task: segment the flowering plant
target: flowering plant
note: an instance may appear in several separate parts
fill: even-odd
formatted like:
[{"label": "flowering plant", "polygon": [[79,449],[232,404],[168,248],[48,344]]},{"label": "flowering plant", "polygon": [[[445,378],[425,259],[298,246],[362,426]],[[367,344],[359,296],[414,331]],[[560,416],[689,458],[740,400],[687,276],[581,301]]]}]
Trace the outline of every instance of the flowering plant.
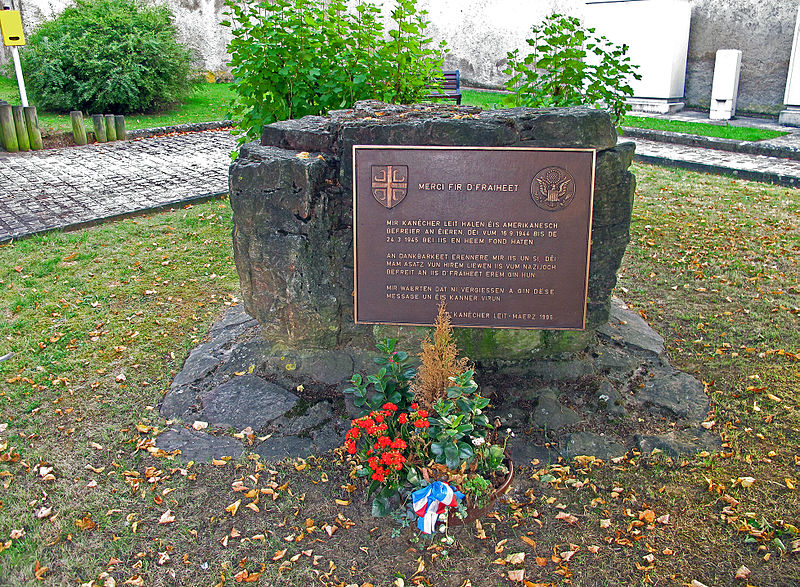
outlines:
[{"label": "flowering plant", "polygon": [[494,426],[484,412],[490,400],[480,395],[469,360],[458,357],[448,314],[442,304],[439,309],[432,340],[423,341],[420,369],[411,368],[408,355],[395,350],[397,340],[385,340],[377,346],[384,354],[375,361],[380,367],[378,374],[364,378],[357,374],[352,379],[353,386],[344,391],[353,395],[356,405],[362,407],[363,414],[352,421],[352,428],[346,433],[345,448],[353,468],[351,476],[368,479],[368,495],[374,496],[372,510],[374,516],[386,515],[399,497],[408,497],[411,492],[439,482],[452,486],[456,496],[466,495],[467,504],[482,508],[492,493],[497,480],[508,473],[504,460],[505,441],[500,442]]}]

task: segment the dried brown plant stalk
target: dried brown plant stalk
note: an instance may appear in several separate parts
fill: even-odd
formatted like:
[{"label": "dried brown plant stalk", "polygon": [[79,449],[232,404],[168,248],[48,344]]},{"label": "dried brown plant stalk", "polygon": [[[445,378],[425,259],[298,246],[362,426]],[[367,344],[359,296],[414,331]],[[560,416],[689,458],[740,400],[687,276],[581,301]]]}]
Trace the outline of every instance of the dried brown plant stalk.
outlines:
[{"label": "dried brown plant stalk", "polygon": [[412,388],[416,401],[422,406],[428,409],[440,398],[446,398],[446,390],[451,384],[450,377],[455,377],[471,367],[468,357],[458,357],[458,349],[454,339],[450,315],[446,309],[446,305],[443,300],[439,306],[434,328],[432,342],[430,337],[426,337],[422,344],[422,350],[420,354],[421,364],[416,377],[413,382]]}]

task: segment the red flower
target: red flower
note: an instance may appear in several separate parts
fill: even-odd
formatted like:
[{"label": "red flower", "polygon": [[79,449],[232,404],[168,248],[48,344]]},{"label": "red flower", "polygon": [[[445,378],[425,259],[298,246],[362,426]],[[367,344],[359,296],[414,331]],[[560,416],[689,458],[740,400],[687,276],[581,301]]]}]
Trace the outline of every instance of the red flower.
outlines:
[{"label": "red flower", "polygon": [[395,449],[399,449],[401,450],[406,448],[407,446],[406,442],[402,439],[398,438],[391,442],[391,447]]},{"label": "red flower", "polygon": [[347,441],[345,445],[348,453],[352,455],[356,453],[356,446],[354,441]]},{"label": "red flower", "polygon": [[362,418],[364,419],[355,420],[354,423],[359,427],[363,428],[368,429],[375,426],[375,422],[370,418]]},{"label": "red flower", "polygon": [[420,410],[417,412],[417,416],[421,418],[427,418],[429,414],[428,414],[427,410],[426,410],[422,409],[424,410]]},{"label": "red flower", "polygon": [[419,406],[418,405],[417,403],[412,403],[410,407],[411,407],[412,410],[417,410]]},{"label": "red flower", "polygon": [[428,421],[423,419],[424,420],[418,420],[414,422],[414,426],[418,428],[427,428],[431,425]]},{"label": "red flower", "polygon": [[388,436],[381,436],[377,444],[378,444],[380,448],[386,448],[393,444],[391,440],[390,440]]},{"label": "red flower", "polygon": [[389,410],[388,411],[394,412],[398,410],[398,407],[394,404],[390,402],[387,402],[381,407],[385,410]]},{"label": "red flower", "polygon": [[406,424],[408,420],[408,415],[405,413],[400,413],[398,417],[398,420],[400,424]]}]

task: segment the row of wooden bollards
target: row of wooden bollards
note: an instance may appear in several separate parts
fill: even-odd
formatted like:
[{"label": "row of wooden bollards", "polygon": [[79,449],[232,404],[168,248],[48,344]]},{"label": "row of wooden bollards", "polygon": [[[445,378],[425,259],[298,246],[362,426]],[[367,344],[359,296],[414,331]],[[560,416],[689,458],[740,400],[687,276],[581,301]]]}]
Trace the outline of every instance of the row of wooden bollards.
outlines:
[{"label": "row of wooden bollards", "polygon": [[35,107],[12,106],[8,104],[1,104],[0,109],[0,137],[4,149],[9,152],[39,150],[43,148],[42,136],[39,128],[37,112]]},{"label": "row of wooden bollards", "polygon": [[[93,123],[95,140],[101,143],[127,139],[127,133],[125,125],[124,115],[100,114],[91,115]],[[71,111],[70,115],[73,131],[74,142],[78,145],[87,145],[87,137],[82,111]]]}]

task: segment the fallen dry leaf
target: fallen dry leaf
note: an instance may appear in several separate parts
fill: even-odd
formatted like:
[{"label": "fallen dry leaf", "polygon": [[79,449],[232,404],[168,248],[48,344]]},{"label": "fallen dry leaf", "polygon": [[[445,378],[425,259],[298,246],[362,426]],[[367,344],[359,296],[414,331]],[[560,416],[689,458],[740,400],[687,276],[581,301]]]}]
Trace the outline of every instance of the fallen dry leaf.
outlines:
[{"label": "fallen dry leaf", "polygon": [[90,515],[86,515],[83,518],[75,520],[74,524],[82,530],[87,531],[92,529],[96,527],[96,523],[92,520]]},{"label": "fallen dry leaf", "polygon": [[41,519],[49,516],[50,515],[52,511],[52,507],[46,506],[42,506],[36,510],[35,513],[36,518]]},{"label": "fallen dry leaf", "polygon": [[277,561],[281,559],[285,556],[287,550],[283,548],[283,550],[276,551],[272,558],[273,561]]},{"label": "fallen dry leaf", "polygon": [[197,431],[201,431],[202,430],[208,428],[208,422],[197,420],[195,420],[192,425],[192,428]]},{"label": "fallen dry leaf", "polygon": [[44,579],[44,575],[46,574],[50,567],[40,565],[40,561],[36,559],[34,570],[34,574],[36,579],[40,581]]},{"label": "fallen dry leaf", "polygon": [[513,582],[523,582],[525,573],[524,569],[519,569],[513,570],[508,571],[508,579]]},{"label": "fallen dry leaf", "polygon": [[555,517],[555,519],[563,520],[564,521],[571,525],[578,522],[578,518],[571,514],[562,511],[558,513]]},{"label": "fallen dry leaf", "polygon": [[231,516],[235,516],[241,504],[241,499],[240,499],[235,502],[229,505],[224,510],[232,514],[231,515]]},{"label": "fallen dry leaf", "polygon": [[525,559],[526,554],[523,552],[516,553],[510,554],[506,557],[506,562],[513,565],[518,565],[523,563]]},{"label": "fallen dry leaf", "polygon": [[751,571],[747,566],[741,565],[737,570],[735,574],[735,579],[746,580],[751,573]]},{"label": "fallen dry leaf", "polygon": [[167,509],[160,517],[158,523],[163,524],[173,523],[175,521],[175,517],[172,513],[170,509]]},{"label": "fallen dry leaf", "polygon": [[535,541],[527,536],[522,535],[521,537],[520,535],[520,539],[526,543],[535,551],[536,545]]},{"label": "fallen dry leaf", "polygon": [[486,534],[484,530],[480,521],[481,520],[477,520],[475,521],[476,531],[476,537],[479,539],[483,540],[487,538]]},{"label": "fallen dry leaf", "polygon": [[566,551],[559,553],[559,557],[561,558],[563,562],[569,562],[569,561],[575,553],[577,551],[573,550],[569,550],[571,551]]},{"label": "fallen dry leaf", "polygon": [[644,510],[639,513],[639,520],[645,521],[645,522],[650,524],[654,522],[656,518],[655,513],[651,510]]}]

